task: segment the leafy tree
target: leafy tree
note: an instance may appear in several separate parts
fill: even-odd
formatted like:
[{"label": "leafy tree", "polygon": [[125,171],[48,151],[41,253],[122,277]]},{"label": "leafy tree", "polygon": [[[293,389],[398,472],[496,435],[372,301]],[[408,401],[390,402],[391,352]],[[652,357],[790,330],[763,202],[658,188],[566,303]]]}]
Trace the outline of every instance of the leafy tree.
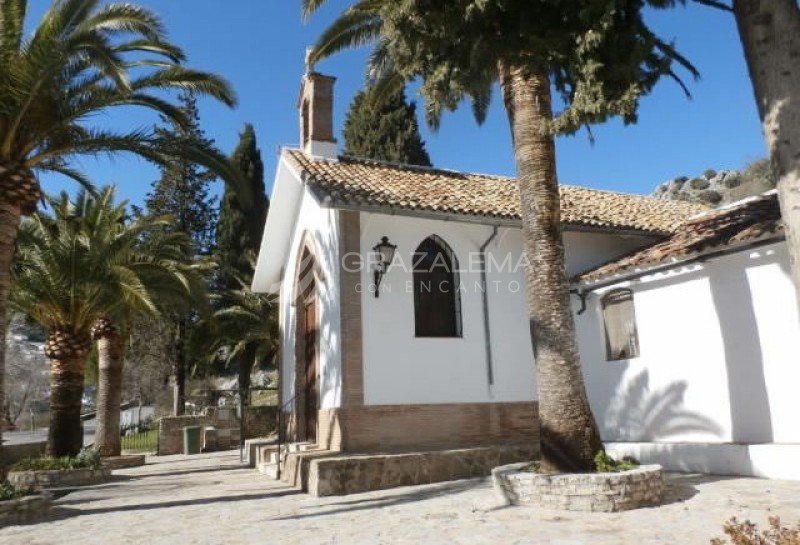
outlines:
[{"label": "leafy tree", "polygon": [[[183,233],[191,239],[193,246],[187,252],[187,258],[198,256],[209,256],[214,252],[215,228],[217,219],[216,198],[211,193],[210,185],[215,179],[215,175],[189,158],[175,155],[164,162],[160,179],[154,182],[151,191],[145,198],[146,214],[151,217],[170,216],[174,222],[167,230]],[[196,319],[195,312],[173,313],[171,320],[174,333],[173,356],[174,397],[173,414],[178,415],[184,414],[186,395],[186,379],[190,358],[189,338]],[[196,99],[192,93],[184,92],[179,95],[180,108],[187,122],[179,125],[164,117],[162,125],[156,128],[156,133],[165,137],[202,142],[207,146],[213,145],[201,129]]]},{"label": "leafy tree", "polygon": [[34,403],[44,398],[49,384],[47,361],[41,351],[40,332],[38,325],[27,323],[22,315],[16,314],[12,318],[6,338],[7,370],[7,382],[6,403],[3,409],[6,425],[15,426],[22,413]]},{"label": "leafy tree", "polygon": [[344,126],[345,154],[353,156],[405,164],[431,166],[431,162],[420,133],[416,117],[416,105],[407,101],[403,88],[386,98],[378,97],[372,87],[359,92],[352,101]]},{"label": "leafy tree", "polygon": [[[678,78],[671,67],[676,61],[694,73],[694,69],[673,47],[656,37],[641,18],[644,5],[663,7],[664,1],[621,0],[613,2],[594,0],[557,1],[501,0],[358,0],[323,32],[309,58],[312,64],[345,48],[374,43],[369,69],[381,94],[388,94],[413,79],[420,80],[427,121],[436,129],[444,111],[455,110],[464,99],[471,100],[476,119],[483,122],[490,102],[494,83],[499,81],[511,129],[519,184],[530,323],[538,377],[542,453],[544,464],[565,470],[593,470],[593,457],[603,447],[586,397],[570,305],[560,221],[559,191],[556,176],[555,135],[575,133],[580,127],[619,115],[625,123],[635,123],[639,99],[650,91],[662,76]],[[304,0],[305,15],[311,15],[326,0]],[[563,100],[563,109],[553,112],[552,90]]]},{"label": "leafy tree", "polygon": [[[98,128],[93,121],[118,107],[133,106],[156,112],[182,125],[187,122],[185,116],[161,91],[173,89],[183,89],[210,96],[232,106],[235,102],[235,95],[226,82],[216,76],[181,66],[185,54],[167,40],[163,25],[155,14],[132,3],[106,3],[99,0],[56,0],[27,38],[24,27],[28,2],[24,0],[0,0],[0,338],[4,337],[9,291],[9,274],[21,215],[33,213],[40,197],[39,174],[50,171],[62,174],[85,186],[91,185],[85,176],[70,164],[75,157],[105,153],[130,152],[159,163],[174,155],[188,156],[230,180],[236,177],[226,158],[201,142],[171,138],[148,131],[117,132]],[[4,390],[0,373],[0,407]],[[4,368],[0,345],[0,371]]]},{"label": "leafy tree", "polygon": [[[217,202],[211,191],[211,185],[216,179],[216,175],[211,171],[202,167],[190,158],[177,156],[166,159],[161,167],[161,177],[152,184],[152,189],[145,198],[146,214],[154,217],[169,216],[174,220],[170,230],[184,233],[194,242],[194,247],[191,251],[199,255],[211,255],[214,247],[215,226],[217,221]],[[177,124],[168,118],[162,117],[162,125],[155,127],[155,133],[168,138],[200,142],[209,147],[213,145],[213,140],[207,138],[200,125],[199,112],[196,98],[192,92],[181,92],[178,98],[181,111],[187,123]]]}]

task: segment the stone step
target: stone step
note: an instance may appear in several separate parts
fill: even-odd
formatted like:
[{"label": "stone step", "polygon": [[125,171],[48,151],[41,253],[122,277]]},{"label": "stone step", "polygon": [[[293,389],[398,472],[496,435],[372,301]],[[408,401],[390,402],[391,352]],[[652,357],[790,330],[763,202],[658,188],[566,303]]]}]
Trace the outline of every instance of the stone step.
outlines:
[{"label": "stone step", "polygon": [[277,473],[278,469],[278,465],[271,463],[260,463],[257,467],[258,472],[263,475],[271,479],[276,480],[278,479]]},{"label": "stone step", "polygon": [[286,449],[286,452],[299,452],[307,450],[307,446],[311,444],[307,442],[296,442],[294,443],[287,443],[282,446],[282,450]]},{"label": "stone step", "polygon": [[[267,456],[267,463],[277,464],[278,460],[278,452],[279,451],[275,450],[270,452]],[[282,450],[280,458],[284,464],[288,453]]]}]

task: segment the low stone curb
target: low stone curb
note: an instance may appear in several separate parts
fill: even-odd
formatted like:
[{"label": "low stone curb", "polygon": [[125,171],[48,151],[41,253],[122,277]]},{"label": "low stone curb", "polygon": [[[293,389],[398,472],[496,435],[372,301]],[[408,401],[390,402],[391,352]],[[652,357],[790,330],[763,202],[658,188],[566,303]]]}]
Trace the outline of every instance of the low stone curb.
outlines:
[{"label": "low stone curb", "polygon": [[107,469],[114,470],[138,467],[145,465],[145,455],[129,455],[125,454],[120,456],[115,456],[102,458],[102,467]]},{"label": "low stone curb", "polygon": [[507,503],[514,505],[534,505],[544,508],[577,511],[614,512],[661,504],[665,486],[662,466],[656,465],[645,465],[632,470],[615,473],[549,474],[521,471],[531,462],[524,462],[497,467],[492,470],[492,479],[496,490]]},{"label": "low stone curb", "polygon": [[16,524],[22,524],[30,522],[45,516],[49,513],[51,502],[51,497],[47,492],[39,494],[32,495],[10,500],[0,501],[0,527]]},{"label": "low stone curb", "polygon": [[98,484],[109,479],[112,470],[108,468],[94,469],[56,470],[22,471],[10,471],[7,478],[10,483],[18,489],[29,490],[39,490],[43,489],[76,486],[84,486]]}]

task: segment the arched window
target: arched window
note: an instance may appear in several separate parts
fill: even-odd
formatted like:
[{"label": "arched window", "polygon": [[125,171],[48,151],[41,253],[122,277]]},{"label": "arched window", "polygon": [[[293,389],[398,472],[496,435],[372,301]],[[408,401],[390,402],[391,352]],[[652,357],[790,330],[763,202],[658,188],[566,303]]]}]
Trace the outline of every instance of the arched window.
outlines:
[{"label": "arched window", "polygon": [[612,361],[635,358],[639,356],[639,344],[634,305],[633,290],[622,288],[613,290],[603,295],[601,302],[606,342],[607,361]]},{"label": "arched window", "polygon": [[461,311],[457,269],[458,261],[450,248],[439,236],[433,235],[423,241],[418,247],[414,255],[413,281],[414,285],[415,325],[416,337],[461,337]]}]

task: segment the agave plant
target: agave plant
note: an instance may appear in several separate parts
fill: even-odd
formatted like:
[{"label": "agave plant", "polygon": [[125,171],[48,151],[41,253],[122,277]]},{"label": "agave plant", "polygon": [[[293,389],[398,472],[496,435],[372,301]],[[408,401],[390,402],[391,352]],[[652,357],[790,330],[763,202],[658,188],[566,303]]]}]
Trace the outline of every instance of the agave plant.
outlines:
[{"label": "agave plant", "polygon": [[[154,13],[130,3],[106,3],[99,0],[56,0],[28,36],[24,30],[28,0],[0,0],[0,335],[4,334],[10,269],[20,216],[34,212],[40,197],[39,175],[44,172],[56,172],[90,188],[90,181],[70,163],[75,157],[127,151],[155,162],[163,162],[167,156],[180,155],[205,166],[227,180],[236,181],[238,176],[224,156],[203,143],[167,138],[142,129],[128,132],[100,129],[92,123],[99,115],[129,106],[144,108],[179,124],[187,124],[184,114],[161,91],[178,89],[212,97],[230,106],[235,104],[236,98],[229,85],[220,77],[183,66],[184,53],[167,39],[163,24]],[[0,370],[4,350],[0,346]]]}]

